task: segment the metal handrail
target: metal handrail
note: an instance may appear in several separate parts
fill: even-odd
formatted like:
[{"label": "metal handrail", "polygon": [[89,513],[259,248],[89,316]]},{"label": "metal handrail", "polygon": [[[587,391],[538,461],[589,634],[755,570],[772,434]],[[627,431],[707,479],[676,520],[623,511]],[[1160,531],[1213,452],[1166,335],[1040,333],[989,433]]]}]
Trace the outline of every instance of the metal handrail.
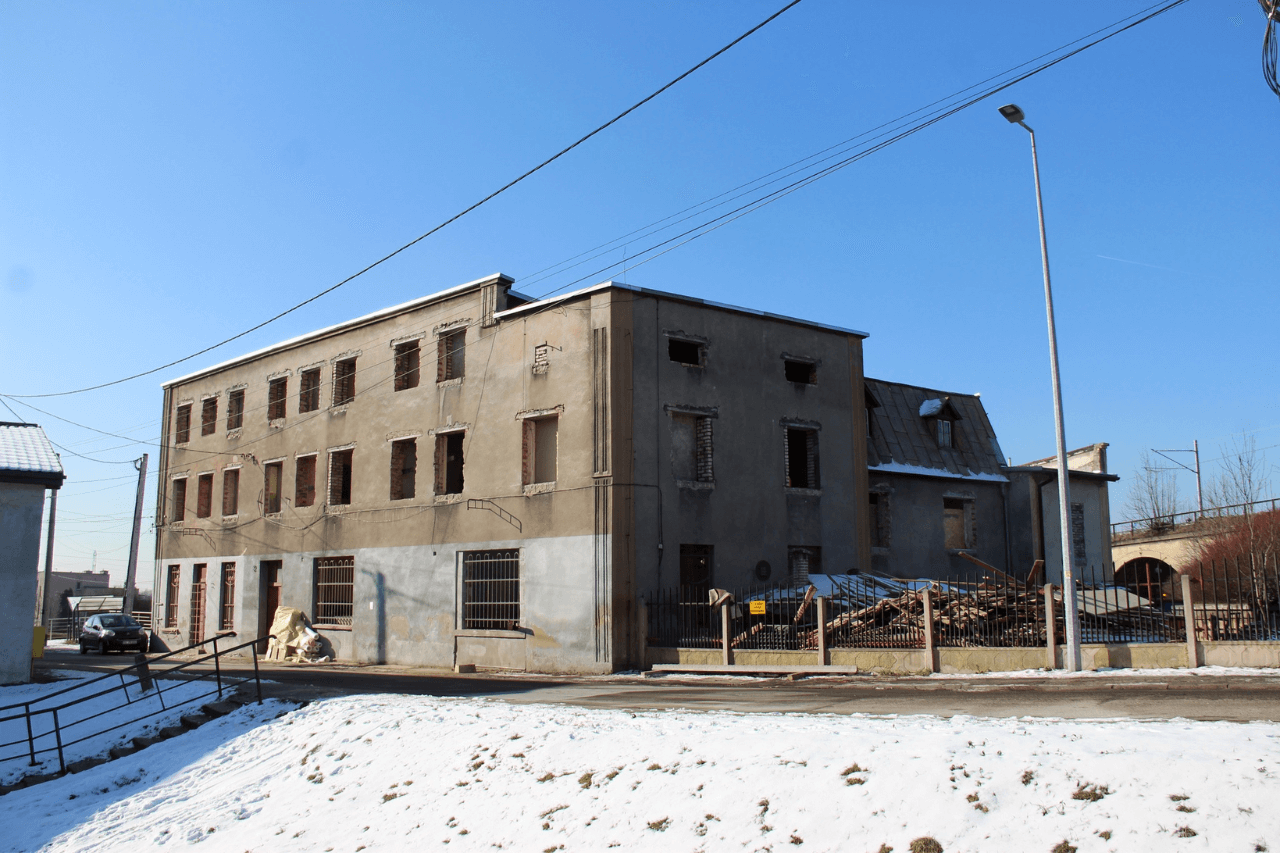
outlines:
[{"label": "metal handrail", "polygon": [[[218,641],[236,637],[235,632],[226,632],[200,642],[148,659],[142,654],[134,664],[29,701],[0,706],[0,723],[25,718],[27,738],[0,744],[0,750],[26,743],[26,750],[14,755],[0,756],[0,763],[28,756],[30,766],[37,766],[36,755],[57,751],[61,774],[66,772],[65,749],[71,746],[178,707],[202,700],[215,694],[221,698],[225,691],[247,683],[251,680],[249,676],[233,681],[224,681],[220,661],[222,657],[252,646],[273,635],[256,638],[229,648],[218,649]],[[100,729],[64,742],[62,733],[117,710],[113,707],[64,725],[60,723],[59,712],[120,690],[124,694],[126,706],[136,701],[129,696],[129,686],[137,686],[144,695],[153,688],[161,706],[160,710],[145,713],[115,725]],[[209,690],[170,705],[165,704],[164,693],[176,685],[166,685],[157,679],[206,662],[214,660],[214,685]],[[81,691],[87,686],[119,678],[119,684],[51,707],[32,709],[33,705],[43,704],[73,691]],[[154,663],[211,644],[214,651],[182,662],[155,674],[151,668]],[[50,714],[53,724],[52,731],[35,734],[34,717],[42,714]],[[253,673],[258,705],[263,701],[257,656],[253,655]],[[36,740],[54,736],[56,745],[37,749]],[[204,673],[183,679],[184,684],[209,678],[210,673]],[[130,672],[135,676],[131,682],[125,678]],[[22,708],[21,713],[5,714]]]},{"label": "metal handrail", "polygon": [[1250,502],[1178,512],[1147,518],[1114,522],[1111,525],[1113,536],[1129,533],[1155,531],[1166,532],[1181,525],[1211,518],[1220,518],[1247,514],[1248,510],[1264,506],[1273,511],[1280,507],[1280,498],[1269,498]]}]

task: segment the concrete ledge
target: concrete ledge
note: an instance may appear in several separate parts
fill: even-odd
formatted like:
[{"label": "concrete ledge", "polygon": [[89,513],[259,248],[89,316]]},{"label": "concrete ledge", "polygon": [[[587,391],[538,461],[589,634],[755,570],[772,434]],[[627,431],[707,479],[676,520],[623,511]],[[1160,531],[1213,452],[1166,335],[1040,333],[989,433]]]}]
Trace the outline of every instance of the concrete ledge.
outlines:
[{"label": "concrete ledge", "polygon": [[712,664],[657,664],[652,667],[652,672],[673,673],[723,674],[730,675],[763,674],[805,674],[809,675],[858,674],[858,666],[823,666],[815,664],[810,666],[780,665],[751,665],[747,664],[728,666]]}]

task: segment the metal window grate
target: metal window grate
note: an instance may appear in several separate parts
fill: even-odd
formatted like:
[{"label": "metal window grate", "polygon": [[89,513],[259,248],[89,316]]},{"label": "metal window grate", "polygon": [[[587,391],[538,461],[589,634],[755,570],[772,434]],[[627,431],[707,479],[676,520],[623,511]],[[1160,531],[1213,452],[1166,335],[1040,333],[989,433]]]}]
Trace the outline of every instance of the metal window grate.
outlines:
[{"label": "metal window grate", "polygon": [[170,565],[168,569],[166,606],[165,617],[165,627],[170,628],[177,628],[178,601],[180,578],[180,565]]},{"label": "metal window grate", "polygon": [[321,558],[315,560],[315,624],[351,626],[353,621],[354,581],[354,557]]},{"label": "metal window grate", "polygon": [[233,630],[234,614],[235,574],[236,564],[232,562],[223,562],[222,567],[222,574],[219,627],[219,631]]},{"label": "metal window grate", "polygon": [[471,551],[463,553],[463,629],[510,630],[517,628],[520,618],[519,549],[509,550]]}]

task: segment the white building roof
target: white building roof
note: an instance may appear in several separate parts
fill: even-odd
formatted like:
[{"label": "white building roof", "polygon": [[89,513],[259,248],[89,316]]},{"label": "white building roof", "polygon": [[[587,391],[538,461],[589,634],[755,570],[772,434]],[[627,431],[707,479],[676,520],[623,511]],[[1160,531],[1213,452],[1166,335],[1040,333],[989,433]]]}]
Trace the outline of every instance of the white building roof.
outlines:
[{"label": "white building roof", "polygon": [[0,481],[56,481],[55,489],[65,477],[64,469],[56,452],[40,426],[27,423],[0,422]]}]

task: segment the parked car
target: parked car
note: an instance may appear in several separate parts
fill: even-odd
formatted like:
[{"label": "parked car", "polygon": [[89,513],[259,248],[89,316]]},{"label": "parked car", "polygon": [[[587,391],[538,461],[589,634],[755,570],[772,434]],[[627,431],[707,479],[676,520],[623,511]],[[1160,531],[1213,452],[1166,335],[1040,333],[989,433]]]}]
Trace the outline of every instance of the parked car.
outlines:
[{"label": "parked car", "polygon": [[85,622],[79,638],[80,653],[85,654],[91,647],[99,653],[105,653],[112,650],[143,652],[147,651],[148,636],[145,630],[131,617],[122,613],[103,613],[89,617]]}]

